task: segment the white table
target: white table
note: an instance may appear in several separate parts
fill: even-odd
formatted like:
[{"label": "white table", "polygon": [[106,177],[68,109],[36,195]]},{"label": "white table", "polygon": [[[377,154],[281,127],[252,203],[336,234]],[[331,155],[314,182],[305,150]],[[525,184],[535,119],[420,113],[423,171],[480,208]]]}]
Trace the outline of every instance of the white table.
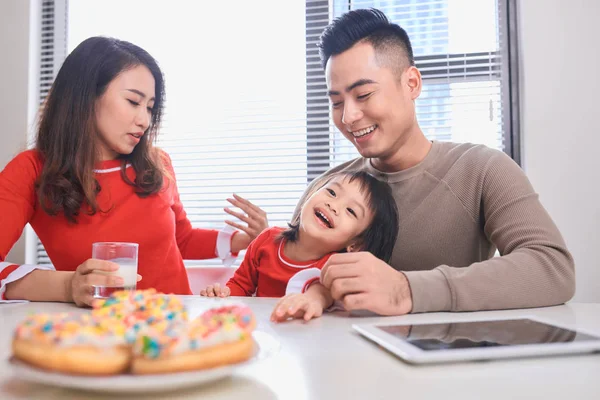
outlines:
[{"label": "white table", "polygon": [[[347,313],[333,313],[307,323],[296,321],[279,324],[272,324],[268,319],[276,299],[256,298],[243,298],[256,314],[258,321],[258,328],[280,340],[281,348],[278,354],[260,363],[241,368],[233,377],[208,385],[182,391],[152,394],[145,396],[109,395],[50,387],[26,382],[14,377],[7,362],[13,329],[23,317],[32,312],[56,312],[76,309],[73,305],[53,303],[0,304],[0,319],[2,326],[0,333],[0,399],[122,399],[144,398],[161,399],[312,399],[439,399],[514,399],[518,398],[561,399],[600,399],[600,354],[426,366],[410,366],[352,331],[351,324],[383,321],[420,322],[441,320],[469,320],[480,316],[487,319],[494,317],[535,316],[541,319],[584,330],[600,335],[600,304],[571,303],[563,306],[534,309],[468,313],[436,313],[383,318],[379,317],[352,316]],[[183,296],[192,316],[214,299]]]}]

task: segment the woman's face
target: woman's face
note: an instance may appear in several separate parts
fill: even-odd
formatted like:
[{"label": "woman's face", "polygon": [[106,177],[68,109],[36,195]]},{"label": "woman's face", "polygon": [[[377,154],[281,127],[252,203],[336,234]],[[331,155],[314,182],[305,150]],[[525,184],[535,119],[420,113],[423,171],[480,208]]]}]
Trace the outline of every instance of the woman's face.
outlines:
[{"label": "woman's face", "polygon": [[137,144],[150,126],[155,97],[155,82],[153,76],[148,68],[142,64],[122,72],[111,81],[103,95],[96,101],[96,110],[97,146],[101,152],[99,161],[103,161],[116,159],[120,155],[131,154]]}]

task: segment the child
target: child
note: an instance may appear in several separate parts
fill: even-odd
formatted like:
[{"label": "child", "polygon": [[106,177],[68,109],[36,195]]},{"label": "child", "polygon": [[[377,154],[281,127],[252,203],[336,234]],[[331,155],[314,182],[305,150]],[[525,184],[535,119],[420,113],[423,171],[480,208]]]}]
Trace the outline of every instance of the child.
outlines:
[{"label": "child", "polygon": [[211,297],[241,296],[278,297],[295,293],[302,293],[297,300],[301,301],[309,299],[315,314],[305,312],[304,319],[318,316],[333,303],[325,288],[318,284],[310,285],[319,279],[321,269],[332,254],[338,252],[367,251],[387,262],[391,255],[398,231],[398,215],[396,205],[389,186],[363,171],[335,173],[314,193],[303,204],[299,214],[289,228],[273,227],[265,230],[250,244],[242,263],[223,289],[217,284],[209,286],[199,294]]}]

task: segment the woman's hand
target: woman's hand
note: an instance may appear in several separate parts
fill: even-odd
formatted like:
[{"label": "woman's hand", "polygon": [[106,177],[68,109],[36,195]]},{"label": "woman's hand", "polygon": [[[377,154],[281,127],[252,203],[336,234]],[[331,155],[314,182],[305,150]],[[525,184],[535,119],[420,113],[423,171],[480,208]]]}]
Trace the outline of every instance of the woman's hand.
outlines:
[{"label": "woman's hand", "polygon": [[119,264],[108,261],[93,259],[89,259],[77,267],[77,268],[71,279],[69,298],[79,307],[91,306],[93,299],[94,286],[123,286],[124,282],[120,276],[111,275],[119,269]]},{"label": "woman's hand", "polygon": [[200,292],[200,296],[213,297],[226,297],[230,296],[231,291],[230,290],[227,286],[222,287],[222,289],[220,283],[216,283],[213,285],[209,285],[206,289],[202,289]]},{"label": "woman's hand", "polygon": [[269,226],[266,212],[249,201],[233,193],[233,198],[228,198],[227,201],[237,208],[241,209],[243,213],[236,212],[227,207],[223,209],[227,213],[237,218],[245,223],[245,225],[228,220],[225,221],[225,223],[244,232],[247,236],[248,245],[253,240],[264,230]]}]

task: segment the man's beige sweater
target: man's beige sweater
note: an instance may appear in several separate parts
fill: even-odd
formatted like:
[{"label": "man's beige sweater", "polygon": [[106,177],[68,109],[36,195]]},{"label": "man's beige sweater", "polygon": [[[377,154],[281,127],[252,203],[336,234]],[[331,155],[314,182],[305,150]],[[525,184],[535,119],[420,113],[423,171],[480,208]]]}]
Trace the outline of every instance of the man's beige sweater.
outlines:
[{"label": "man's beige sweater", "polygon": [[[545,306],[563,303],[572,297],[575,289],[574,262],[557,227],[541,204],[529,181],[519,166],[504,153],[481,145],[451,143],[434,141],[431,150],[423,161],[414,167],[396,173],[383,173],[373,168],[368,159],[358,158],[334,168],[312,182],[306,193],[311,193],[325,175],[346,170],[366,170],[391,186],[398,207],[400,229],[390,264],[395,269],[404,272],[409,281],[413,298],[413,312],[488,310]],[[497,248],[501,256],[493,257]]]}]

